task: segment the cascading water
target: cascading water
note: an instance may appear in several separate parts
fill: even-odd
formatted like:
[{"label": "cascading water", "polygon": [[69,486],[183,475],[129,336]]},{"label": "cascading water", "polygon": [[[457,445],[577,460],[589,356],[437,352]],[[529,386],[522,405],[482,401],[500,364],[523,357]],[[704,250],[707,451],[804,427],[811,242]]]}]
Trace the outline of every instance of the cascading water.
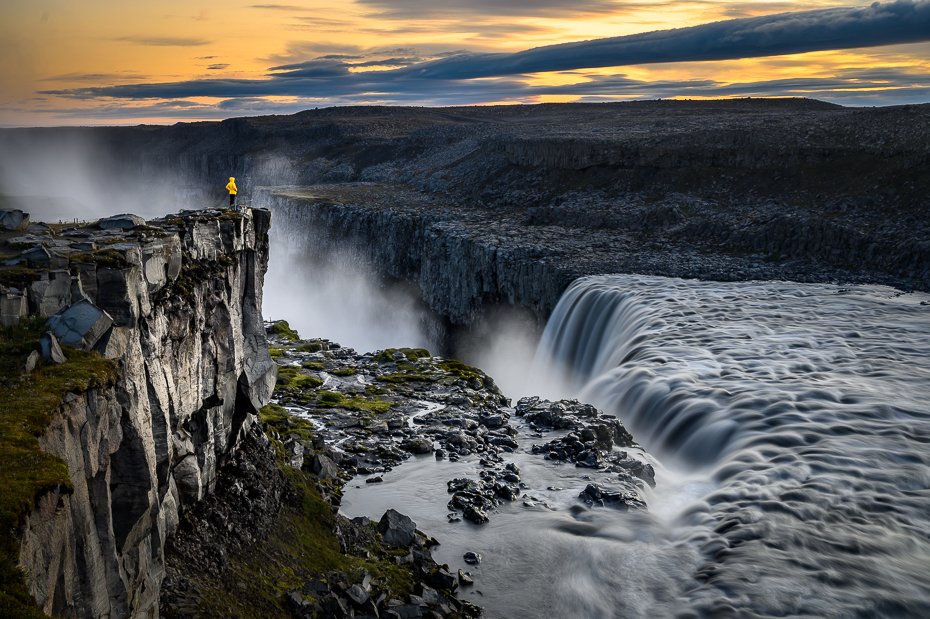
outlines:
[{"label": "cascading water", "polygon": [[632,276],[600,276],[577,281],[564,295],[545,331],[536,364],[549,385],[561,377],[561,390],[619,415],[646,449],[673,470],[705,469],[715,488],[692,507],[687,518],[698,523],[689,534],[700,543],[705,562],[683,604],[703,615],[739,614],[826,617],[930,615],[930,435],[930,311],[913,295],[900,296],[887,289],[854,289],[772,282],[724,284]]},{"label": "cascading water", "polygon": [[402,510],[443,542],[434,555],[456,569],[465,550],[481,551],[486,560],[476,571],[476,588],[463,594],[485,607],[488,617],[650,618],[655,617],[930,617],[930,358],[930,311],[928,295],[899,295],[892,290],[774,282],[712,283],[627,275],[579,279],[563,296],[545,329],[525,393],[556,397],[578,397],[619,416],[650,455],[656,456],[657,488],[645,491],[649,512],[623,512],[608,508],[582,509],[575,498],[590,480],[609,483],[609,476],[531,456],[529,446],[540,439],[521,429],[521,449],[510,458],[519,465],[532,495],[548,501],[555,510],[526,507],[519,501],[501,506],[486,526],[444,522],[445,480],[479,472],[480,465],[467,459],[454,463],[424,458],[405,464],[374,487],[348,487],[343,506],[349,515],[379,516],[388,505]]}]

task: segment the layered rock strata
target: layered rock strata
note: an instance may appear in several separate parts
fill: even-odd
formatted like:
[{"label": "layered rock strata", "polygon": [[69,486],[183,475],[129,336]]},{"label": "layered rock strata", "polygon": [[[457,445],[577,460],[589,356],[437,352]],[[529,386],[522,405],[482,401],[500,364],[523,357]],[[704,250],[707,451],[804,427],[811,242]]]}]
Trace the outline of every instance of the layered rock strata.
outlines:
[{"label": "layered rock strata", "polygon": [[5,250],[32,246],[6,265],[18,270],[19,284],[3,287],[4,300],[20,299],[19,312],[4,311],[4,317],[13,323],[23,315],[56,316],[51,326],[57,334],[72,332],[71,345],[95,350],[118,363],[118,377],[112,385],[66,395],[39,444],[43,450],[66,461],[72,485],[42,495],[19,531],[20,559],[29,589],[44,612],[57,616],[90,618],[157,617],[159,588],[164,575],[164,546],[184,511],[212,491],[218,469],[254,423],[256,411],[268,401],[278,372],[268,353],[261,314],[262,284],[268,258],[269,212],[249,209],[242,211],[195,211],[145,223],[128,217],[83,228],[33,229],[31,234],[8,240]]}]

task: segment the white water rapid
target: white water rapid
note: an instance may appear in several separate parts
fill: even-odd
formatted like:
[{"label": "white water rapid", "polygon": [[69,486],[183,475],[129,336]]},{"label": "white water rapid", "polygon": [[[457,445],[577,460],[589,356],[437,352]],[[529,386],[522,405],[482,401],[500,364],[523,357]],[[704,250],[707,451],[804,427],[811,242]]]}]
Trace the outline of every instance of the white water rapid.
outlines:
[{"label": "white water rapid", "polygon": [[[563,296],[547,325],[531,375],[537,384],[527,389],[545,396],[577,397],[619,416],[648,453],[657,458],[657,487],[647,494],[648,514],[573,508],[573,499],[592,471],[551,463],[528,453],[533,439],[521,431],[521,448],[514,456],[535,494],[551,501],[555,512],[507,504],[484,525],[443,524],[444,480],[478,471],[476,463],[435,463],[424,459],[398,468],[381,488],[346,492],[350,511],[374,515],[392,501],[443,543],[436,559],[462,568],[461,550],[476,550],[486,556],[470,598],[487,608],[490,617],[827,617],[930,617],[930,311],[928,295],[901,295],[885,288],[853,288],[773,282],[714,283],[628,275],[579,279]],[[547,486],[565,487],[565,492],[545,492]]]}]

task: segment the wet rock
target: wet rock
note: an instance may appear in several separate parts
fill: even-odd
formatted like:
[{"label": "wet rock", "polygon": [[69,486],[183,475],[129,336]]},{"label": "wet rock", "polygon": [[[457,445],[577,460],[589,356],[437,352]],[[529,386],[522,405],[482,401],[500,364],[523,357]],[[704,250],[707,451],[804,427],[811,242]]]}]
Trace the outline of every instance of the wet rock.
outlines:
[{"label": "wet rock", "polygon": [[632,509],[644,509],[646,506],[645,502],[635,493],[630,491],[623,491],[611,488],[594,483],[589,483],[579,495],[580,499],[589,505],[594,505],[609,506],[625,510]]},{"label": "wet rock", "polygon": [[433,452],[433,441],[429,439],[420,437],[416,437],[401,444],[401,449],[414,454],[427,454]]},{"label": "wet rock", "polygon": [[477,524],[482,524],[488,522],[489,518],[487,513],[479,508],[470,505],[464,508],[463,517]]},{"label": "wet rock", "polygon": [[480,564],[482,560],[482,557],[480,553],[470,551],[463,554],[463,560],[467,563],[473,565]]},{"label": "wet rock", "polygon": [[436,568],[429,576],[426,580],[429,584],[437,589],[447,591],[454,591],[457,587],[457,578],[442,568]]},{"label": "wet rock", "polygon": [[474,584],[474,580],[461,569],[459,569],[457,575],[459,583],[463,586],[470,586]]}]

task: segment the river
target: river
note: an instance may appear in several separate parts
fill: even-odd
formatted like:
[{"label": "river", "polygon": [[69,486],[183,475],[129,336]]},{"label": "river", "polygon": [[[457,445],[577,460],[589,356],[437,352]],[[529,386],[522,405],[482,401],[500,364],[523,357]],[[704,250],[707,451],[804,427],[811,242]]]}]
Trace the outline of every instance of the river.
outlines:
[{"label": "river", "polygon": [[[717,283],[630,275],[611,275],[580,279],[566,291],[548,323],[532,367],[527,367],[527,394],[580,398],[622,418],[657,470],[657,487],[645,490],[648,512],[623,512],[607,508],[585,509],[575,498],[590,480],[602,481],[598,472],[555,463],[529,453],[532,444],[558,436],[534,437],[517,417],[521,448],[509,458],[520,466],[530,495],[551,507],[528,507],[520,500],[498,509],[485,526],[445,520],[446,480],[477,473],[480,465],[469,457],[454,463],[421,456],[384,476],[385,484],[352,483],[346,490],[343,513],[378,517],[388,506],[403,511],[443,544],[433,553],[439,562],[471,570],[477,583],[462,595],[486,608],[488,617],[930,617],[930,305],[930,296],[876,287],[848,288],[780,282]],[[485,560],[476,568],[462,563],[465,550],[480,552]]]}]

